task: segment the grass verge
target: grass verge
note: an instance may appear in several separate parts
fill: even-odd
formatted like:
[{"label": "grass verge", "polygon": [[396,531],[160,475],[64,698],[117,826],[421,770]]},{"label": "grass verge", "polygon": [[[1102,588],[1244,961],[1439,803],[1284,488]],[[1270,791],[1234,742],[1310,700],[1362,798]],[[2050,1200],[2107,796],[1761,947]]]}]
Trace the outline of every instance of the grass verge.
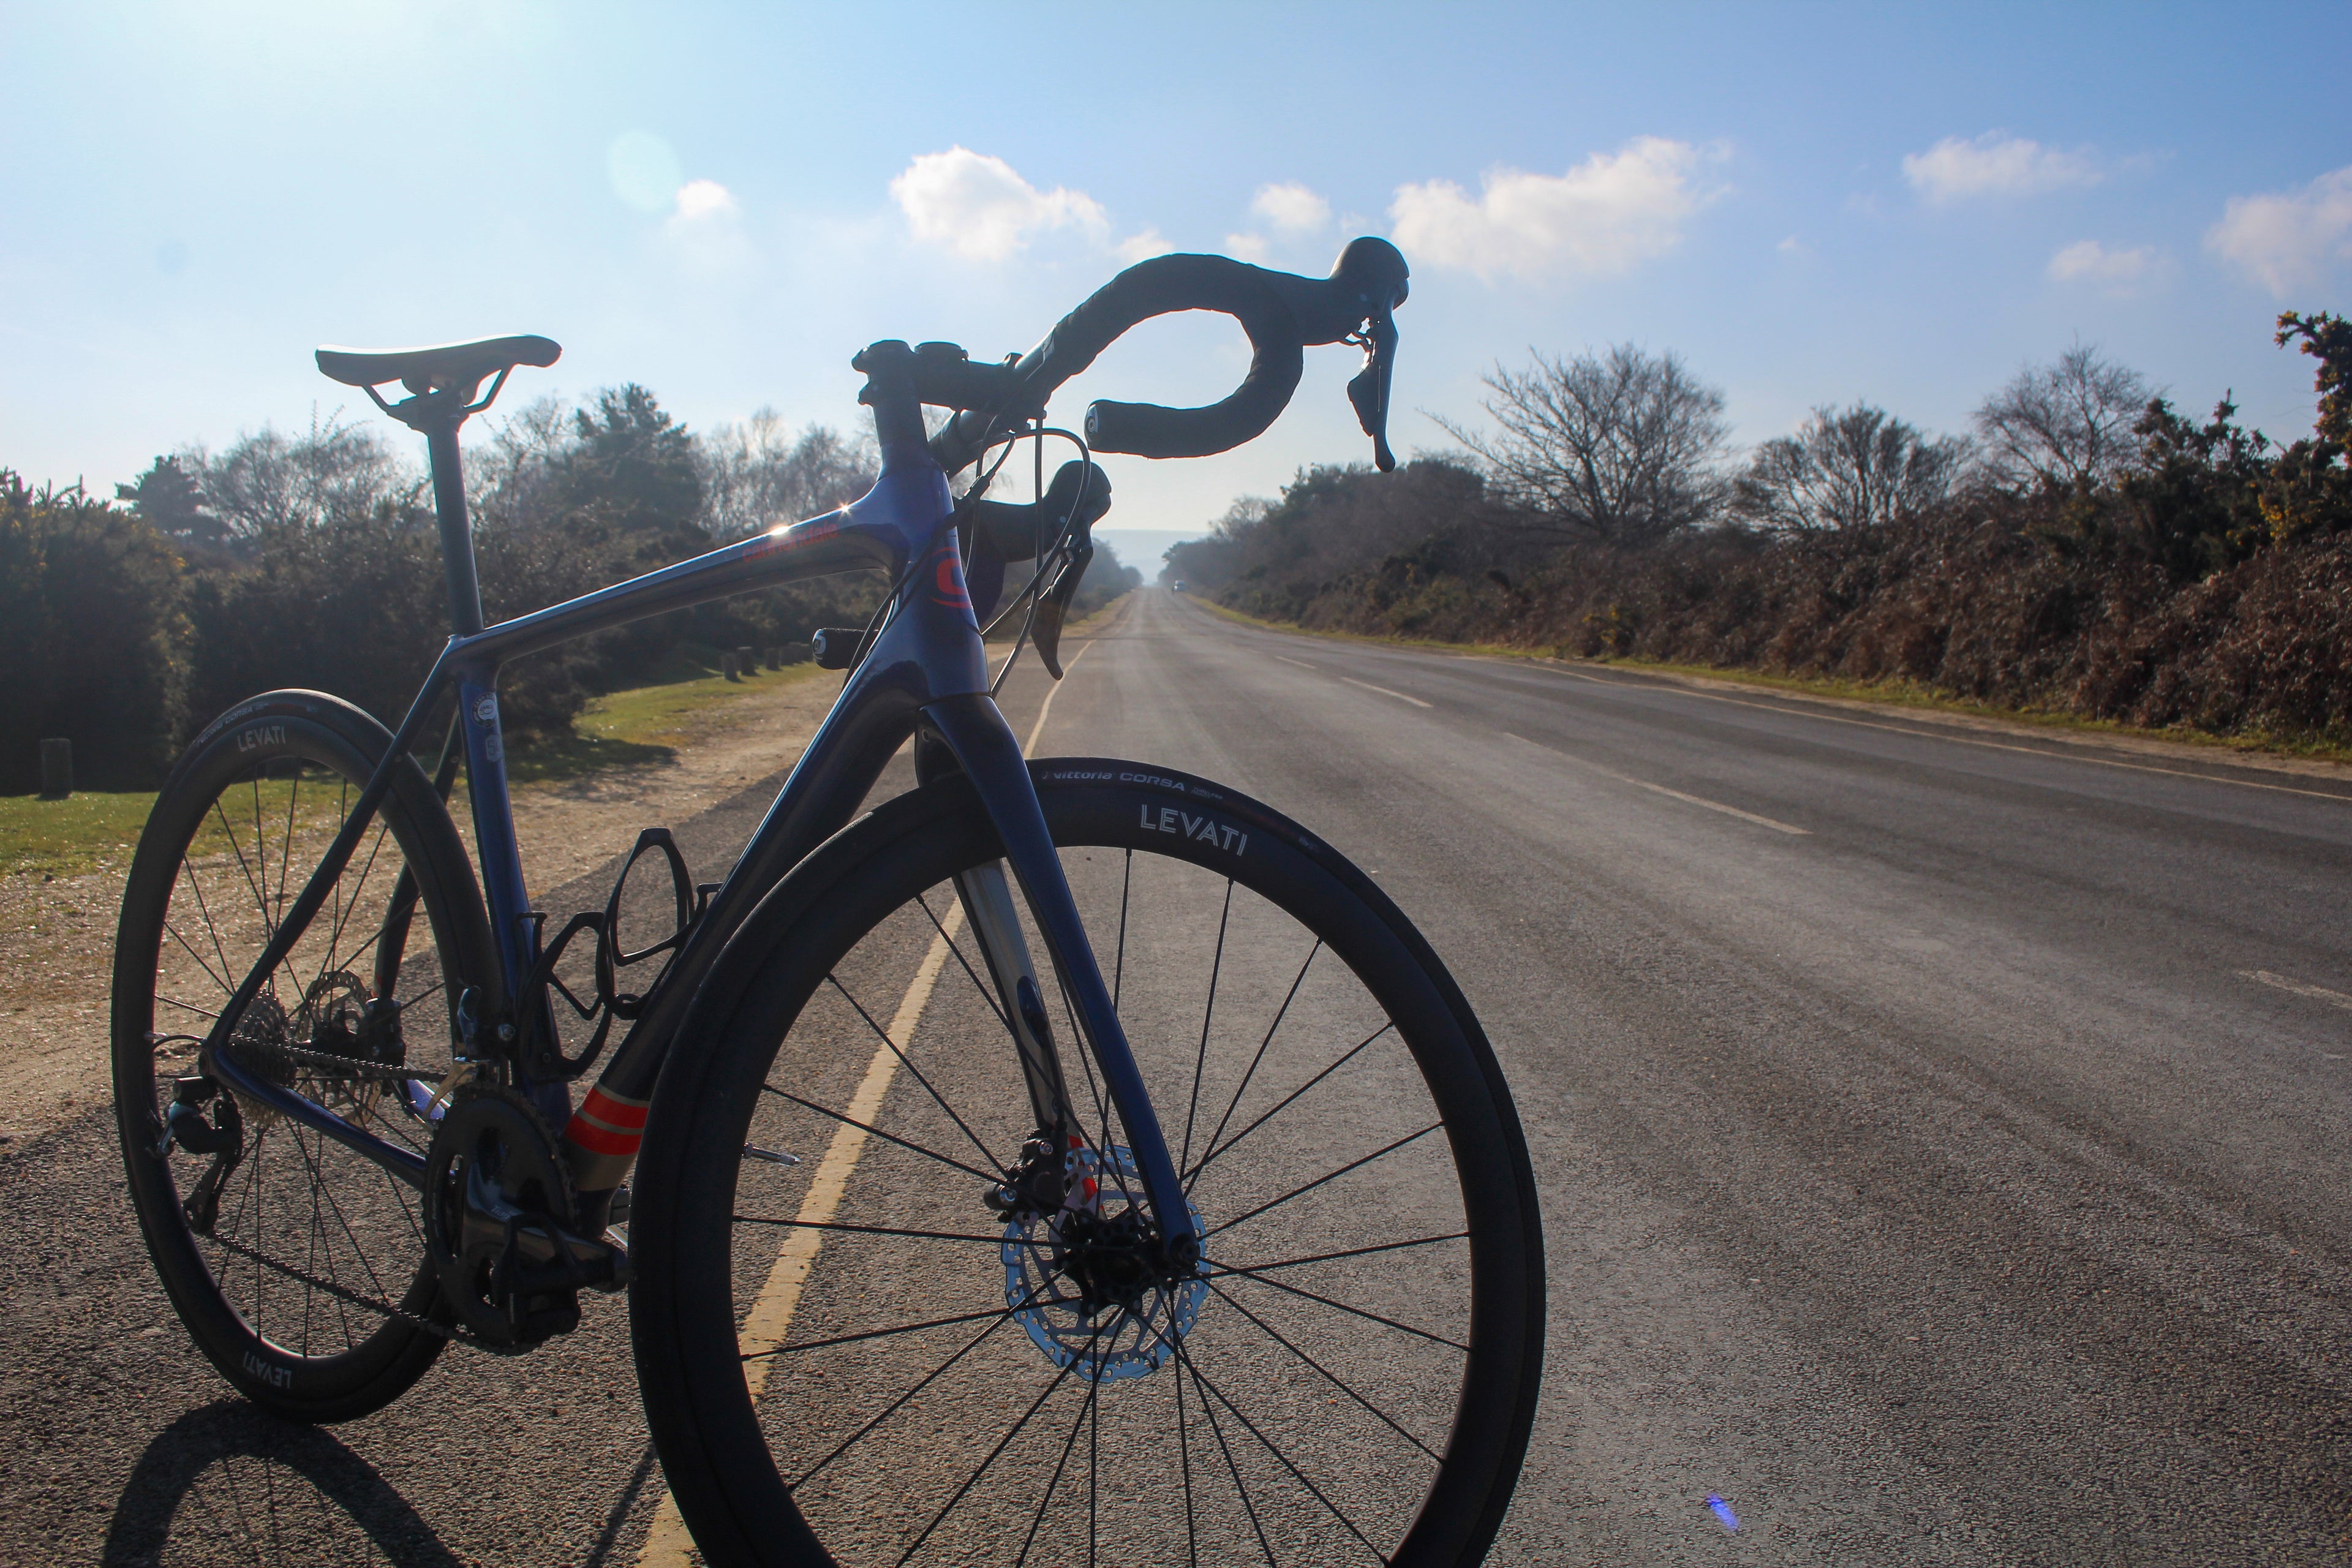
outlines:
[{"label": "grass verge", "polygon": [[615,765],[667,761],[682,744],[726,725],[726,708],[737,699],[811,679],[823,673],[814,663],[803,663],[732,682],[714,675],[608,693],[592,700],[567,733],[519,739],[509,753],[509,775],[514,783],[560,782]]},{"label": "grass verge", "polygon": [[1971,717],[2089,735],[2157,740],[2209,749],[2352,764],[2352,748],[2303,736],[2226,735],[2180,727],[2151,728],[2052,710],[2001,707],[1951,696],[1906,680],[1866,682],[1836,678],[1670,663],[1622,657],[1588,659],[1563,658],[1523,647],[1372,635],[1302,626],[1251,616],[1198,596],[1192,602],[1236,624],[1330,640],[1568,666],[1613,667],[1643,673],[1718,681],[1788,693]]},{"label": "grass verge", "polygon": [[126,868],[156,795],[152,792],[79,792],[64,799],[47,799],[35,795],[0,796],[0,871],[60,876],[79,874],[102,866]]}]

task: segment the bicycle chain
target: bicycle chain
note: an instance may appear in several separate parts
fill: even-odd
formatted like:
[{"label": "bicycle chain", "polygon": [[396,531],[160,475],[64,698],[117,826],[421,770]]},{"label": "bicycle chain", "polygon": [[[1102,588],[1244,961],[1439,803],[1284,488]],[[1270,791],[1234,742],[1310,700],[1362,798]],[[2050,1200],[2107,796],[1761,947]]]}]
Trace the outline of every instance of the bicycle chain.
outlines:
[{"label": "bicycle chain", "polygon": [[503,1347],[452,1326],[439,1324],[394,1306],[365,1296],[266,1255],[232,1239],[213,1234],[206,1238],[231,1251],[351,1304],[376,1312],[387,1318],[457,1343],[468,1345],[489,1353],[503,1353]]},{"label": "bicycle chain", "polygon": [[[297,1066],[312,1066],[334,1068],[336,1077],[361,1078],[400,1083],[415,1081],[436,1084],[448,1075],[440,1072],[415,1070],[404,1067],[393,1067],[289,1046],[262,1046],[258,1049]],[[252,1064],[247,1064],[248,1070],[254,1070]]]}]

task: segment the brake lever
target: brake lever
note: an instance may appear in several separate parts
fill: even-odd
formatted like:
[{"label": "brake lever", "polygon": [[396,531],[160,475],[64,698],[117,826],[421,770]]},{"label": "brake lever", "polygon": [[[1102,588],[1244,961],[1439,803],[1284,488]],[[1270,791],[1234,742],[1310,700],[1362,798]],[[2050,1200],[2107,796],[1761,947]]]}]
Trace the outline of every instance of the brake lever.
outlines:
[{"label": "brake lever", "polygon": [[1057,682],[1065,670],[1058,657],[1058,644],[1066,612],[1095,552],[1090,538],[1089,525],[1079,523],[1069,550],[1068,558],[1051,587],[1046,590],[1035,605],[1031,635],[1044,666]]},{"label": "brake lever", "polygon": [[1363,345],[1368,353],[1364,369],[1348,384],[1348,395],[1363,430],[1373,441],[1376,468],[1384,473],[1394,469],[1395,460],[1386,437],[1394,357],[1398,336],[1391,311],[1384,310],[1370,318],[1369,328],[1348,340]]}]

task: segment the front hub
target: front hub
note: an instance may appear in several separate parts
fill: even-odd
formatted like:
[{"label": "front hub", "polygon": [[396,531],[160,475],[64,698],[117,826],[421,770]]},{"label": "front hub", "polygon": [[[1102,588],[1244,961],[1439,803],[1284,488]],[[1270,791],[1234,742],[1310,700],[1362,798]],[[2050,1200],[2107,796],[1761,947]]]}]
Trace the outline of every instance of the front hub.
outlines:
[{"label": "front hub", "polygon": [[[1078,1149],[1069,1153],[1065,1205],[1050,1215],[1026,1209],[1008,1215],[1001,1251],[1008,1305],[1030,1339],[1053,1364],[1095,1383],[1141,1377],[1160,1369],[1195,1326],[1208,1289],[1198,1265],[1171,1263],[1142,1205],[1142,1180],[1129,1150],[1115,1146],[1104,1152]],[[1197,1210],[1192,1211],[1195,1230],[1202,1229]]]}]

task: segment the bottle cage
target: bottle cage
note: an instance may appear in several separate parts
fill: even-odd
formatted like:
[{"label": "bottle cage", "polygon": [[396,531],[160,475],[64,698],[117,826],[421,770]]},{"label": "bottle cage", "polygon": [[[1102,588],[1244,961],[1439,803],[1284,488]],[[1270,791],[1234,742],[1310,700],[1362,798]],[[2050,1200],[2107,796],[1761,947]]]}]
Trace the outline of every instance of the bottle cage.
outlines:
[{"label": "bottle cage", "polygon": [[[584,1074],[602,1052],[615,1019],[637,1018],[670,965],[667,958],[642,993],[623,993],[619,988],[620,972],[664,954],[675,955],[704,911],[717,885],[696,885],[668,827],[656,826],[642,830],[603,910],[575,913],[539,954],[520,995],[519,1058],[534,1071],[570,1079]],[[676,924],[669,936],[640,950],[627,951],[620,945],[620,909],[630,875],[644,856],[658,850],[671,877]],[[586,934],[593,939],[592,994],[585,1000],[555,973],[574,942]],[[560,997],[581,1023],[595,1025],[591,1037],[576,1055],[565,1056],[556,1027],[555,1000]],[[548,917],[544,911],[530,911],[520,918],[542,927]]]}]

